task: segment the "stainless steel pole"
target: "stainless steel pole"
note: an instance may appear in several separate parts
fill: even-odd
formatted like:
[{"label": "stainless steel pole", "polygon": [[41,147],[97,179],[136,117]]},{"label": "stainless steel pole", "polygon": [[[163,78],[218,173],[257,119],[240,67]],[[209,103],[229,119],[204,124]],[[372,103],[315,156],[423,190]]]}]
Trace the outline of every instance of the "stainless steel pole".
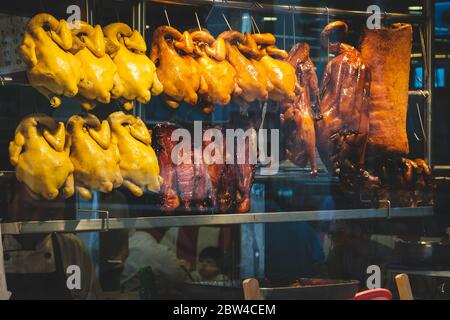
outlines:
[{"label": "stainless steel pole", "polygon": [[426,127],[427,139],[425,149],[426,160],[431,168],[433,167],[433,156],[432,151],[433,147],[432,142],[433,144],[432,116],[432,103],[434,84],[434,62],[433,55],[434,57],[433,43],[434,39],[433,35],[434,29],[434,5],[432,0],[424,0],[423,11],[423,15],[426,17],[425,30],[426,62],[428,71],[426,85],[426,89],[429,93],[426,104],[426,121],[425,123]]}]

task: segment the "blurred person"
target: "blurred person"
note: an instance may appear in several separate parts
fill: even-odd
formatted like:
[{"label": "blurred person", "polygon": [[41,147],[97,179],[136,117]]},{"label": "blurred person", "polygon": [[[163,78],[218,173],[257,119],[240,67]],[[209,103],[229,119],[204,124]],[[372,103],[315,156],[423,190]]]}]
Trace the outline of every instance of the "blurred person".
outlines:
[{"label": "blurred person", "polygon": [[[95,273],[92,261],[87,248],[81,239],[70,233],[49,233],[41,234],[3,235],[4,257],[6,280],[8,289],[12,294],[11,299],[20,300],[36,299],[48,300],[96,299],[101,297],[101,291]],[[8,196],[7,215],[4,222],[56,220],[67,220],[74,219],[74,210],[70,210],[61,194],[54,200],[37,199],[30,192],[25,185],[15,181]],[[80,269],[80,288],[70,289],[67,284],[67,279],[72,273],[67,273],[68,267],[76,264]]]},{"label": "blurred person", "polygon": [[219,248],[215,247],[207,247],[200,252],[198,264],[197,269],[198,276],[194,273],[193,278],[199,278],[203,281],[219,281],[228,280],[227,276],[223,274],[223,253]]}]

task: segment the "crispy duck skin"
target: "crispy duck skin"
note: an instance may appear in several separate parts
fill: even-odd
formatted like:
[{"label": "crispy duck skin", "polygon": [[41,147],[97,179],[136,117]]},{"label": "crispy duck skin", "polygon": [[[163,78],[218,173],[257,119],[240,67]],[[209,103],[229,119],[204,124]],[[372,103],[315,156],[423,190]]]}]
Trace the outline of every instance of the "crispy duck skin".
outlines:
[{"label": "crispy duck skin", "polygon": [[226,59],[226,53],[225,42],[223,38],[216,39],[207,31],[193,31],[191,34],[195,47],[196,60],[199,65],[204,80],[208,88],[208,92],[201,97],[205,103],[204,111],[209,112],[213,110],[213,104],[223,106],[229,104],[231,100],[231,96],[235,89],[236,85],[236,72],[232,65]]},{"label": "crispy duck skin", "polygon": [[375,172],[381,179],[382,186],[377,192],[378,199],[390,199],[391,206],[402,207],[416,207],[420,205],[433,205],[433,197],[436,186],[430,169],[424,160],[420,159],[413,160],[398,156],[394,157],[384,158],[377,161]]},{"label": "crispy duck skin", "polygon": [[412,26],[408,24],[396,23],[391,26],[372,30],[366,29],[363,35],[361,45],[361,55],[364,62],[371,71],[370,112],[370,128],[368,145],[370,154],[389,153],[399,153],[404,155],[409,153],[408,141],[406,129],[406,121],[408,105],[408,95],[410,68],[410,59],[412,44]]},{"label": "crispy duck skin", "polygon": [[191,37],[188,31],[182,34],[177,30],[169,26],[160,26],[155,31],[153,35],[152,45],[150,58],[157,66],[157,74],[164,88],[162,99],[166,102],[167,105],[173,108],[177,108],[181,102],[185,102],[194,105],[198,103],[198,94],[205,94],[208,90],[200,71],[200,67],[193,57],[194,45]]},{"label": "crispy duck skin", "polygon": [[268,79],[271,84],[269,94],[269,99],[276,101],[285,101],[292,102],[295,98],[296,94],[295,93],[297,85],[296,72],[295,67],[283,59],[288,58],[288,53],[281,49],[275,48],[276,40],[275,35],[268,33],[264,34],[251,34],[258,47],[258,49],[261,53],[261,57],[258,61],[263,67],[268,75]]},{"label": "crispy duck skin", "polygon": [[317,172],[316,143],[314,119],[320,120],[318,79],[315,70],[314,65],[309,56],[309,45],[305,43],[298,43],[290,51],[286,61],[295,67],[298,86],[298,91],[293,103],[286,103],[282,104],[282,108],[281,121],[286,139],[286,157],[296,165],[303,167],[309,162],[311,166],[311,174],[316,176]]},{"label": "crispy duck skin", "polygon": [[234,92],[234,99],[242,105],[243,104],[250,103],[256,100],[268,100],[268,80],[267,75],[263,67],[254,59],[252,57],[248,58],[244,54],[249,47],[252,55],[258,55],[259,52],[255,43],[250,34],[246,34],[246,36],[236,31],[225,31],[217,37],[224,40],[227,53],[227,59],[236,71],[237,78],[236,81],[237,85]]},{"label": "crispy duck skin", "polygon": [[236,187],[237,169],[236,165],[232,164],[225,164],[222,176],[221,175],[220,186],[218,194],[219,212],[222,213],[229,213],[234,211],[236,207]]},{"label": "crispy duck skin", "polygon": [[158,125],[154,128],[154,132],[158,146],[158,155],[160,170],[160,175],[164,181],[161,186],[162,202],[162,211],[169,213],[177,209],[180,205],[180,200],[177,193],[177,186],[176,167],[171,158],[171,154],[176,142],[172,141],[171,138],[172,133],[176,128],[176,126],[168,123],[163,123]]},{"label": "crispy duck skin", "polygon": [[339,175],[341,182],[341,187],[345,190],[351,191],[376,188],[379,184],[379,179],[370,175],[364,167],[366,149],[369,130],[369,106],[370,84],[370,73],[363,61],[360,52],[350,45],[338,42],[328,43],[328,39],[332,30],[343,27],[347,31],[348,27],[344,22],[336,21],[327,25],[321,33],[321,43],[324,48],[328,47],[330,51],[339,54],[327,64],[320,88],[321,96],[320,110],[323,118],[316,122],[316,130],[317,146],[322,160],[330,172]]}]

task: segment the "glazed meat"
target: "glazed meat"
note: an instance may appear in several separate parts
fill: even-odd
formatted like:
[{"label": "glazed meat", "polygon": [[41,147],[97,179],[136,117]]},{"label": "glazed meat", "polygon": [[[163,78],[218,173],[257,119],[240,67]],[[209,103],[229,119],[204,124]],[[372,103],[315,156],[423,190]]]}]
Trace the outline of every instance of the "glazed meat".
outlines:
[{"label": "glazed meat", "polygon": [[35,16],[29,21],[25,31],[23,42],[19,49],[21,55],[28,68],[27,73],[28,79],[31,85],[48,98],[52,107],[58,107],[61,103],[61,95],[72,97],[78,93],[78,83],[82,79],[81,64],[69,51],[73,46],[73,39],[70,30],[66,21],[62,20],[59,21],[49,14],[42,13]]},{"label": "glazed meat", "polygon": [[172,133],[177,127],[171,124],[163,123],[165,124],[158,124],[154,129],[157,145],[158,143],[158,157],[160,169],[160,175],[163,181],[161,185],[162,203],[162,210],[165,212],[172,212],[180,206],[180,200],[177,193],[177,184],[176,167],[172,160],[171,156],[173,148],[177,142],[172,141],[171,138]]},{"label": "glazed meat", "polygon": [[314,117],[318,121],[322,118],[319,109],[319,96],[318,79],[316,74],[314,65],[309,56],[309,45],[305,43],[298,43],[290,51],[286,61],[294,67],[297,75],[298,91],[293,103],[283,103],[282,108],[281,121],[286,143],[286,157],[292,162],[301,167],[305,167],[309,161],[311,168],[311,175],[317,175],[316,144]]},{"label": "glazed meat", "polygon": [[109,103],[114,83],[114,78],[117,72],[117,68],[110,56],[106,54],[105,47],[105,41],[102,29],[99,25],[94,27],[83,21],[77,21],[79,28],[73,28],[72,33],[74,41],[78,50],[74,55],[80,62],[84,77],[78,84],[79,93],[78,97],[80,100],[84,109],[89,110],[93,109],[98,101],[104,103]]},{"label": "glazed meat", "polygon": [[177,108],[181,102],[185,102],[194,105],[198,103],[198,94],[206,94],[208,91],[207,85],[201,75],[200,67],[193,57],[194,45],[189,32],[181,33],[177,30],[168,26],[160,26],[154,31],[150,58],[157,66],[157,74],[164,87],[164,94],[162,97],[163,101],[172,108]]},{"label": "glazed meat", "polygon": [[[251,189],[253,184],[255,172],[255,165],[252,161],[251,152],[256,160],[256,136],[251,136],[245,140],[245,154],[241,162],[238,156],[236,163],[236,204],[236,209],[238,213],[247,213],[250,209],[250,204],[251,200],[250,197]],[[250,128],[249,126],[246,126],[246,130]]]},{"label": "glazed meat", "polygon": [[117,75],[114,79],[114,87],[112,91],[112,97],[122,102],[125,109],[129,110],[133,108],[135,98],[139,102],[144,103],[148,103],[153,95],[158,95],[164,90],[156,74],[156,69],[154,63],[146,55],[147,46],[142,36],[137,30],[133,30],[127,25],[123,23],[113,23],[103,28],[107,43],[106,49],[116,65],[118,70]]},{"label": "glazed meat", "polygon": [[327,64],[320,88],[321,94],[321,102],[320,107],[323,118],[316,122],[316,131],[317,145],[321,158],[331,173],[336,174],[340,177],[342,188],[348,190],[367,189],[374,188],[379,182],[377,178],[371,177],[364,167],[367,142],[369,130],[369,115],[370,73],[363,61],[360,52],[350,45],[338,42],[328,43],[329,34],[336,28],[344,28],[346,32],[348,28],[344,22],[338,21],[326,26],[321,34],[321,43],[324,48],[328,47],[330,51],[339,54]]},{"label": "glazed meat", "polygon": [[264,67],[251,57],[247,57],[243,54],[248,52],[255,56],[260,55],[259,51],[253,38],[250,34],[243,35],[236,31],[225,31],[217,37],[224,39],[227,53],[227,59],[236,71],[237,79],[237,87],[234,93],[234,96],[239,104],[243,105],[258,100],[262,101],[267,100],[269,95],[268,78]]},{"label": "glazed meat", "polygon": [[[201,212],[205,212],[208,211],[212,204],[212,183],[206,166],[202,160],[200,163],[194,163],[194,200],[196,209]],[[196,150],[202,151],[202,147]],[[196,148],[194,148],[195,153]]]},{"label": "glazed meat", "polygon": [[195,171],[193,161],[193,154],[191,149],[187,150],[180,148],[178,155],[179,159],[183,159],[185,157],[187,161],[181,161],[181,163],[176,166],[176,171],[178,184],[179,196],[183,207],[185,211],[190,212],[191,210],[191,205],[193,204],[194,196],[194,177]]},{"label": "glazed meat", "polygon": [[92,194],[91,190],[98,190],[105,193],[111,192],[113,188],[119,187],[123,181],[119,165],[120,158],[116,141],[112,140],[110,126],[106,120],[100,122],[98,118],[91,114],[86,114],[82,115],[75,115],[69,118],[67,127],[68,137],[70,148],[70,159],[74,167],[75,188],[79,193],[81,197],[88,200],[92,200]]},{"label": "glazed meat", "polygon": [[234,92],[236,85],[236,71],[226,59],[226,51],[224,39],[220,38],[216,40],[206,31],[194,31],[191,35],[196,47],[196,59],[200,67],[204,79],[208,88],[207,94],[203,95],[206,105],[204,108],[205,111],[212,111],[212,104],[224,106],[230,103],[232,93]]},{"label": "glazed meat", "polygon": [[[210,195],[211,201],[211,205],[214,211],[218,208],[218,200],[220,185],[225,166],[223,162],[223,149],[221,145],[220,146],[221,141],[213,141],[212,137],[208,137],[204,134],[203,148],[204,156],[204,161],[208,174],[209,178],[211,182],[211,190]],[[218,133],[220,133],[224,136],[225,131],[221,126],[216,126],[208,129],[214,130]],[[221,159],[221,161],[217,161],[216,159]]]},{"label": "glazed meat", "polygon": [[266,34],[254,34],[252,35],[261,52],[261,57],[258,61],[262,64],[268,76],[268,78],[271,84],[269,94],[269,99],[276,101],[283,101],[292,102],[295,97],[296,82],[297,83],[295,66],[282,60],[288,58],[288,53],[285,51],[275,47],[276,40],[274,35],[268,33]]},{"label": "glazed meat", "polygon": [[361,45],[361,55],[365,65],[371,70],[370,113],[369,152],[374,154],[385,153],[393,153],[408,154],[409,150],[406,129],[406,120],[408,105],[408,95],[412,38],[412,25],[398,23],[391,26],[373,30],[365,29]]},{"label": "glazed meat", "polygon": [[42,197],[49,200],[55,199],[62,191],[66,199],[74,194],[74,182],[73,175],[74,167],[69,158],[69,146],[66,142],[66,132],[64,123],[60,122],[58,123],[47,115],[39,114],[35,114],[27,117],[22,120],[16,129],[14,139],[9,145],[9,155],[11,164],[15,167],[17,180],[25,184],[27,188],[35,198]]}]

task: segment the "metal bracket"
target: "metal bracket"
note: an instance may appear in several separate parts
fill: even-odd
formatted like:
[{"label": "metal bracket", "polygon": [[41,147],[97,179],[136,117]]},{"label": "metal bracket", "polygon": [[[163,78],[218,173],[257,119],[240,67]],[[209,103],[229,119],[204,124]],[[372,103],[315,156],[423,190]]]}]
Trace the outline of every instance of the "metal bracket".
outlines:
[{"label": "metal bracket", "polygon": [[105,210],[89,209],[78,209],[77,212],[93,213],[94,212],[105,215],[101,218],[103,220],[102,229],[99,231],[102,232],[106,232],[110,230],[110,218],[109,211]]},{"label": "metal bracket", "polygon": [[387,217],[388,219],[391,218],[391,201],[389,200],[379,200],[379,203],[386,203],[387,205]]}]

